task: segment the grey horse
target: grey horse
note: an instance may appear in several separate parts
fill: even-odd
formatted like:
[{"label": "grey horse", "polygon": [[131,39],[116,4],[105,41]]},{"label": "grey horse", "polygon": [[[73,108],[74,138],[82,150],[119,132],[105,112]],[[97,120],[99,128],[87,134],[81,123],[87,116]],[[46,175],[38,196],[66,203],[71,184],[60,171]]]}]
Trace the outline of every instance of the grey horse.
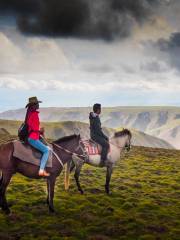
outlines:
[{"label": "grey horse", "polygon": [[[107,168],[106,177],[105,190],[108,195],[110,192],[109,184],[110,184],[111,177],[113,170],[113,168],[117,161],[119,160],[123,150],[127,149],[127,151],[129,151],[131,147],[131,142],[132,136],[131,132],[127,129],[123,129],[122,131],[116,132],[109,142],[110,144],[110,152],[109,152],[107,160],[104,166],[105,167]],[[67,162],[65,173],[65,190],[69,189],[70,182],[69,178],[71,173],[75,168],[75,172],[74,177],[76,181],[77,187],[80,193],[83,194],[84,192],[80,184],[79,178],[82,167],[85,163],[96,167],[100,167],[100,161],[101,163],[100,155],[98,154],[96,155],[92,155],[88,156],[86,161],[83,159],[76,156],[72,157],[72,160]],[[79,147],[84,150],[83,146],[81,144]]]}]

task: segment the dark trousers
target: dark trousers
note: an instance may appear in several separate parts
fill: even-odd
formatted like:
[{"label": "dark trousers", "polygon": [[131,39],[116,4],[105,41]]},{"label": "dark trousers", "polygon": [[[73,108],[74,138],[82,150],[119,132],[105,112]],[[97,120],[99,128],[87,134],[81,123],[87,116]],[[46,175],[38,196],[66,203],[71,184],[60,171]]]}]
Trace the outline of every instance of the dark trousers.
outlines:
[{"label": "dark trousers", "polygon": [[93,140],[99,144],[100,144],[102,148],[101,157],[101,158],[104,162],[107,158],[108,153],[109,149],[110,145],[109,147],[109,143],[105,138],[97,137],[92,137],[92,141]]}]

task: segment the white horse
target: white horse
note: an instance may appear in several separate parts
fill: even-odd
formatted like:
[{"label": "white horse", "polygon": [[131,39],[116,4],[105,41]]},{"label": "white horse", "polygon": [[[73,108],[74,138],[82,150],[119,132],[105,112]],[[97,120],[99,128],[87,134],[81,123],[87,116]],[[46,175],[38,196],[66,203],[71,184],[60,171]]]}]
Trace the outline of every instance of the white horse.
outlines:
[{"label": "white horse", "polygon": [[[104,167],[108,168],[107,169],[106,176],[105,190],[108,195],[109,193],[109,186],[113,169],[115,163],[119,160],[123,150],[127,149],[127,151],[130,151],[131,145],[131,140],[132,136],[131,132],[127,129],[122,129],[124,130],[115,133],[113,137],[109,139],[110,147],[110,151],[108,154],[107,160],[105,163]],[[83,159],[76,156],[73,156],[71,161],[68,161],[65,172],[65,189],[68,190],[69,188],[69,180],[70,174],[75,167],[75,173],[74,175],[78,189],[82,195],[84,193],[81,187],[79,179],[80,174],[83,164],[88,164],[96,167],[100,167],[101,158],[99,154],[95,155],[90,155],[88,156],[82,143],[80,143],[80,148],[82,149],[87,160],[86,161]]]}]

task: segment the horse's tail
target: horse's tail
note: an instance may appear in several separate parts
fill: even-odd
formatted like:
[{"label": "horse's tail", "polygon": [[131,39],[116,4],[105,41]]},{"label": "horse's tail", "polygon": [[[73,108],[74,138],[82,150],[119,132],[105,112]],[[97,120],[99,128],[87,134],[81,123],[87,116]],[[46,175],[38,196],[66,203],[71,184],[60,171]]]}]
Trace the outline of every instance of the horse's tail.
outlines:
[{"label": "horse's tail", "polygon": [[1,169],[0,171],[0,186],[1,186],[3,179],[3,175]]},{"label": "horse's tail", "polygon": [[65,190],[68,190],[70,185],[70,169],[72,160],[70,160],[70,162],[69,160],[65,166],[65,178],[64,182],[65,186]]}]

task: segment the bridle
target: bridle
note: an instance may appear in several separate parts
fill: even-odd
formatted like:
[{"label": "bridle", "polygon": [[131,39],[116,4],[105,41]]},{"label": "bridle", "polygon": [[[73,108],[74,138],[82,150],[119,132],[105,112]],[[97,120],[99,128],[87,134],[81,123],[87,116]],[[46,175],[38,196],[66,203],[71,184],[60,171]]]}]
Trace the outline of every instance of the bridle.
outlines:
[{"label": "bridle", "polygon": [[110,141],[109,143],[117,148],[121,149],[125,148],[120,146],[119,146],[115,144]]},{"label": "bridle", "polygon": [[127,146],[128,145],[123,146],[125,147],[119,146],[118,145],[113,143],[110,141],[110,145],[111,144],[120,149],[124,149],[125,148],[128,152],[131,148],[131,141],[130,137],[131,139],[130,135],[128,135],[129,145]]}]

